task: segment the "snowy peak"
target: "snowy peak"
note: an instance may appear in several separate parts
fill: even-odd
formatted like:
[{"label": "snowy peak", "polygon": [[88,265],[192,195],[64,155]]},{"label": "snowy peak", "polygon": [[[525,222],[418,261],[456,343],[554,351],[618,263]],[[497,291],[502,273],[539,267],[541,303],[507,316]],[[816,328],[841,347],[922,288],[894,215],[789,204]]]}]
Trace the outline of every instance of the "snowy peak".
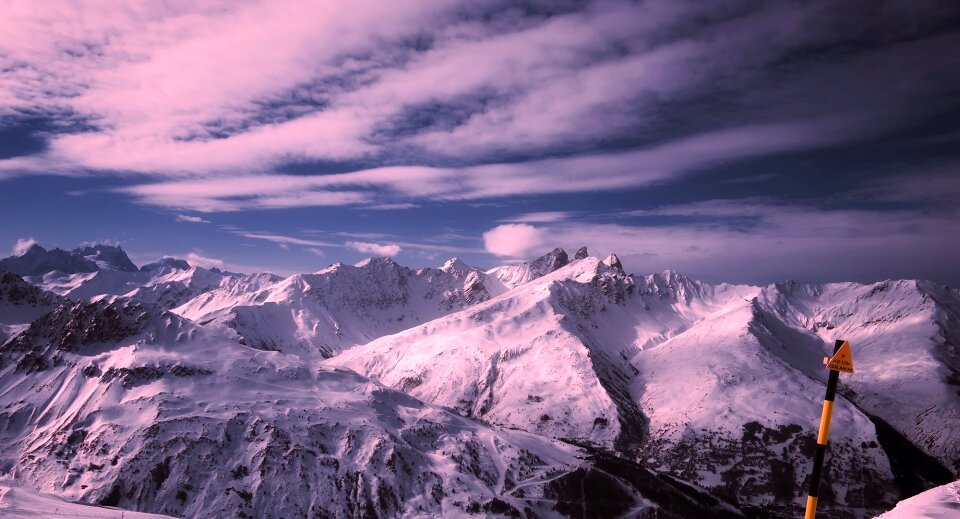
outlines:
[{"label": "snowy peak", "polygon": [[400,266],[390,257],[368,257],[356,263],[353,267],[360,268],[395,268]]},{"label": "snowy peak", "polygon": [[188,270],[191,266],[188,262],[182,259],[170,257],[164,257],[154,262],[144,265],[140,267],[140,271],[148,272],[165,268],[179,270]]},{"label": "snowy peak", "polygon": [[569,263],[568,256],[565,250],[561,248],[557,248],[552,251],[538,258],[529,264],[531,274],[535,277],[540,277],[555,271]]},{"label": "snowy peak", "polygon": [[616,254],[610,254],[604,261],[603,263],[612,268],[620,272],[623,272],[622,264]]},{"label": "snowy peak", "polygon": [[100,244],[89,246],[82,246],[69,252],[58,248],[48,250],[35,244],[20,256],[13,256],[0,260],[0,270],[5,270],[23,276],[36,276],[56,271],[67,274],[94,272],[101,270],[136,271],[137,267],[132,263],[122,248]]},{"label": "snowy peak", "polygon": [[35,244],[20,256],[13,256],[0,260],[0,270],[4,270],[23,276],[41,275],[49,272],[56,271],[67,273],[92,272],[98,270],[96,264],[79,255],[75,255],[62,249],[47,250],[40,246]]},{"label": "snowy peak", "polygon": [[530,262],[513,265],[507,265],[496,267],[487,271],[486,275],[498,282],[490,287],[497,294],[504,292],[556,271],[570,263],[565,249],[557,248],[552,251]]},{"label": "snowy peak", "polygon": [[145,304],[125,299],[118,299],[110,302],[103,300],[91,303],[83,302],[64,302],[57,306],[49,313],[35,320],[24,333],[13,339],[10,344],[11,349],[21,351],[33,350],[38,347],[53,344],[57,350],[74,352],[95,344],[113,344],[142,333],[152,318],[162,318],[166,313],[167,321],[180,321],[177,317]]},{"label": "snowy peak", "polygon": [[391,334],[491,298],[483,273],[456,260],[447,263],[450,269],[423,268],[415,270],[400,265],[388,258],[368,258],[355,265],[334,264],[314,274],[300,274],[272,282],[268,280],[249,290],[239,290],[234,284],[203,293],[174,310],[179,314],[197,322],[225,328],[245,344],[255,348],[324,357],[384,335]]},{"label": "snowy peak", "polygon": [[95,244],[93,245],[85,245],[73,250],[71,254],[79,256],[95,264],[99,270],[115,270],[131,272],[139,270],[132,262],[120,246],[112,246],[104,244]]},{"label": "snowy peak", "polygon": [[0,345],[27,328],[28,324],[41,315],[48,312],[56,305],[63,301],[61,297],[32,285],[16,275],[6,272],[0,272]]},{"label": "snowy peak", "polygon": [[465,274],[477,270],[476,268],[469,265],[457,257],[454,257],[443,263],[439,270],[449,273],[458,273]]}]

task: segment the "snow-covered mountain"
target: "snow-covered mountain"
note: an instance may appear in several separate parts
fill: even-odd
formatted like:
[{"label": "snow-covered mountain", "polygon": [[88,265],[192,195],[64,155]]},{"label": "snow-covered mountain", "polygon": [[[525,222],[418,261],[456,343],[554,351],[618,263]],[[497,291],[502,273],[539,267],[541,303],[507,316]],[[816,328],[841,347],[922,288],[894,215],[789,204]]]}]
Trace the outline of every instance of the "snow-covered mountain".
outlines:
[{"label": "snow-covered mountain", "polygon": [[38,288],[28,283],[18,276],[10,273],[0,271],[0,344],[4,343],[9,338],[23,331],[35,319],[48,312],[57,304],[63,301],[61,297]]},{"label": "snow-covered mountain", "polygon": [[112,301],[62,302],[0,348],[0,472],[44,492],[89,503],[187,517],[310,517],[475,516],[498,515],[557,517],[585,512],[591,516],[646,516],[665,506],[680,516],[740,517],[737,511],[681,483],[663,478],[633,463],[520,431],[496,429],[372,382],[354,372],[319,366],[298,356],[247,348],[150,304],[120,298]]},{"label": "snow-covered mountain", "polygon": [[195,321],[232,330],[246,344],[257,348],[328,357],[355,346],[389,334],[393,334],[487,300],[494,294],[508,290],[507,286],[519,279],[534,279],[566,264],[566,254],[561,249],[528,264],[497,268],[485,273],[454,258],[439,268],[409,269],[388,258],[370,258],[352,266],[338,263],[313,274],[298,274],[251,291],[249,287],[225,286],[205,292],[175,309],[175,313]]},{"label": "snow-covered mountain", "polygon": [[0,269],[24,276],[26,281],[35,286],[58,295],[75,300],[92,300],[119,296],[157,304],[167,309],[179,306],[204,292],[218,288],[240,287],[247,292],[257,289],[262,285],[278,282],[282,277],[267,273],[248,275],[225,272],[219,269],[193,266],[181,259],[166,257],[138,269],[120,247],[99,244],[82,246],[70,252],[59,249],[47,250],[38,245],[33,245],[21,255],[0,260]]},{"label": "snow-covered mountain", "polygon": [[894,509],[879,516],[875,519],[949,519],[960,515],[960,480],[934,488],[898,503]]},{"label": "snow-covered mountain", "polygon": [[834,494],[821,499],[821,506],[836,513],[864,513],[883,510],[902,496],[948,479],[960,469],[960,399],[957,392],[958,294],[926,282],[808,285],[789,283],[760,287],[704,284],[671,272],[643,277],[625,275],[615,257],[606,260],[584,257],[546,276],[520,284],[485,303],[347,351],[327,362],[346,366],[423,399],[496,423],[551,436],[582,439],[615,448],[742,504],[790,514],[801,505],[822,403],[826,371],[820,362],[837,337],[853,342],[858,373],[842,379],[841,392],[846,398],[836,407],[826,479]]},{"label": "snow-covered mountain", "polygon": [[[615,489],[618,514],[640,513],[645,499],[677,512],[703,489],[755,516],[793,517],[803,505],[827,372],[821,362],[838,337],[852,342],[857,373],[841,377],[820,508],[827,517],[862,517],[891,508],[896,501],[960,476],[960,292],[928,282],[907,280],[873,283],[710,285],[671,271],[644,276],[627,274],[614,254],[601,261],[582,248],[571,258],[560,248],[530,262],[482,271],[454,258],[438,268],[409,269],[383,257],[284,278],[268,274],[242,275],[195,267],[169,257],[137,270],[105,269],[70,274],[60,271],[21,278],[7,274],[0,285],[0,438],[16,445],[15,456],[0,460],[0,472],[49,485],[42,490],[92,502],[104,501],[151,512],[194,515],[203,510],[253,514],[275,507],[295,515],[329,500],[331,509],[381,515],[517,513],[521,516],[582,515],[611,515],[578,488]],[[109,456],[103,469],[87,469],[55,454],[80,429],[84,457]],[[341,494],[328,495],[321,485],[282,477],[293,470],[310,481],[329,481]],[[401,474],[383,449],[401,457],[412,469]],[[442,487],[445,497],[429,500],[426,482]],[[341,459],[333,468],[316,463],[318,453]],[[530,469],[527,450],[544,462]],[[253,463],[269,466],[250,479]],[[197,472],[215,474],[198,482]]]},{"label": "snow-covered mountain", "polygon": [[24,276],[33,276],[56,272],[63,274],[72,274],[90,272],[95,272],[99,270],[136,271],[137,267],[133,264],[121,247],[101,244],[91,245],[85,245],[71,251],[67,251],[57,248],[49,250],[45,249],[39,245],[33,244],[23,254],[0,259],[0,271],[5,271]]},{"label": "snow-covered mountain", "polygon": [[171,516],[133,512],[110,507],[88,505],[72,502],[55,495],[43,493],[21,485],[14,481],[0,481],[0,517],[27,519],[103,518],[130,519],[170,519]]}]

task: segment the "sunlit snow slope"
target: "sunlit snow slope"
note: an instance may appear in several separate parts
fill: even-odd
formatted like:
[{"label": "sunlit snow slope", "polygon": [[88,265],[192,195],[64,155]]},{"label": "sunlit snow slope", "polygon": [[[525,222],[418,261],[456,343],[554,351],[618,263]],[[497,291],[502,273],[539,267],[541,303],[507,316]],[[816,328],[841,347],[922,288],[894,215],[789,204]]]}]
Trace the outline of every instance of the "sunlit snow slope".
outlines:
[{"label": "sunlit snow slope", "polygon": [[120,298],[109,302],[62,302],[0,348],[0,472],[41,491],[84,502],[187,517],[365,517],[530,514],[539,517],[561,517],[574,508],[599,516],[651,513],[663,505],[688,514],[737,516],[713,499],[626,462],[519,431],[497,430],[379,385],[349,371],[319,366],[299,356],[247,348],[150,304]]},{"label": "sunlit snow slope", "polygon": [[584,257],[548,275],[522,283],[482,304],[348,351],[327,362],[350,367],[416,396],[489,421],[546,435],[585,440],[621,450],[742,504],[790,514],[802,504],[814,436],[820,417],[826,372],[821,362],[837,337],[852,341],[858,374],[843,377],[831,438],[831,462],[826,476],[834,493],[821,501],[825,509],[869,512],[891,506],[898,499],[942,481],[960,468],[960,396],[957,392],[957,311],[960,306],[956,292],[924,282],[809,285],[790,283],[759,287],[704,284],[672,272],[642,277],[623,274],[617,260]]}]

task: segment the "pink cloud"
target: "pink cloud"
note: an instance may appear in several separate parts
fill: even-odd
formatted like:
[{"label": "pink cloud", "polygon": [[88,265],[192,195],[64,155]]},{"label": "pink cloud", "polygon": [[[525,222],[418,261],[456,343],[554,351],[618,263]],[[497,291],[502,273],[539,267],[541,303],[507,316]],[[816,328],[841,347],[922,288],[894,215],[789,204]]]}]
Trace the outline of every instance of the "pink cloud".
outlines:
[{"label": "pink cloud", "polygon": [[541,248],[546,243],[543,233],[538,229],[528,224],[506,224],[495,227],[483,234],[484,245],[487,252],[499,256],[518,258],[525,257]]},{"label": "pink cloud", "polygon": [[[0,20],[0,69],[0,114],[34,109],[68,118],[89,118],[98,129],[54,136],[41,160],[0,163],[0,172],[69,172],[83,169],[170,176],[256,174],[296,160],[345,160],[373,157],[384,151],[377,132],[418,105],[489,95],[498,99],[453,128],[428,130],[418,135],[389,137],[391,143],[451,156],[476,156],[500,150],[530,150],[608,137],[655,116],[657,103],[709,85],[712,76],[732,67],[771,59],[818,34],[770,33],[771,43],[754,55],[737,51],[787,15],[794,24],[816,17],[821,7],[790,8],[787,14],[761,12],[715,27],[702,36],[654,44],[662,27],[712,13],[713,8],[663,4],[636,6],[600,2],[583,10],[520,24],[498,21],[485,24],[458,18],[464,9],[476,10],[471,3],[398,2],[284,3],[253,1],[200,4],[150,3],[119,9],[112,3],[17,4]],[[802,133],[776,150],[853,138],[849,125],[830,133]],[[431,48],[418,53],[403,51],[398,42],[425,34],[431,37]],[[291,114],[274,119],[260,114],[272,105]],[[505,187],[507,194],[524,186]],[[611,55],[617,45],[626,52]]]},{"label": "pink cloud", "polygon": [[395,256],[402,250],[400,246],[396,244],[381,244],[366,242],[349,241],[344,244],[348,247],[363,253],[369,253],[381,256]]},{"label": "pink cloud", "polygon": [[608,190],[643,186],[678,176],[695,168],[745,156],[757,156],[814,144],[833,138],[831,121],[808,121],[786,124],[739,127],[696,135],[648,148],[625,152],[455,168],[412,166],[383,167],[330,175],[282,175],[210,176],[200,179],[172,180],[117,189],[148,204],[179,209],[210,212],[328,205],[332,206],[366,204],[376,208],[392,198],[423,200],[469,200],[507,196]]},{"label": "pink cloud", "polygon": [[37,244],[36,240],[32,237],[26,238],[18,239],[14,245],[12,251],[12,255],[16,256],[20,256],[27,252],[32,246]]},{"label": "pink cloud", "polygon": [[223,260],[219,259],[202,256],[201,254],[195,252],[191,252],[186,255],[186,261],[191,265],[207,268],[213,268],[211,267],[222,268],[225,263]]}]

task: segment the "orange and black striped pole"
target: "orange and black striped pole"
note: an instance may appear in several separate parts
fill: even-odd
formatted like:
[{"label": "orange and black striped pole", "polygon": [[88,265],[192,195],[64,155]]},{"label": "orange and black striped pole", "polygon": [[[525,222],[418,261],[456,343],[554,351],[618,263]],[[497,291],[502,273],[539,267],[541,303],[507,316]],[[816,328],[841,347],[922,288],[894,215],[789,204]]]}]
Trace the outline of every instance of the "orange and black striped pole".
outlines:
[{"label": "orange and black striped pole", "polygon": [[837,340],[834,349],[834,356],[829,359],[825,359],[825,363],[830,371],[829,375],[814,459],[813,469],[806,508],[805,519],[815,519],[821,476],[826,451],[834,403],[839,377],[841,371],[853,373],[853,366],[849,343],[843,340]]}]

